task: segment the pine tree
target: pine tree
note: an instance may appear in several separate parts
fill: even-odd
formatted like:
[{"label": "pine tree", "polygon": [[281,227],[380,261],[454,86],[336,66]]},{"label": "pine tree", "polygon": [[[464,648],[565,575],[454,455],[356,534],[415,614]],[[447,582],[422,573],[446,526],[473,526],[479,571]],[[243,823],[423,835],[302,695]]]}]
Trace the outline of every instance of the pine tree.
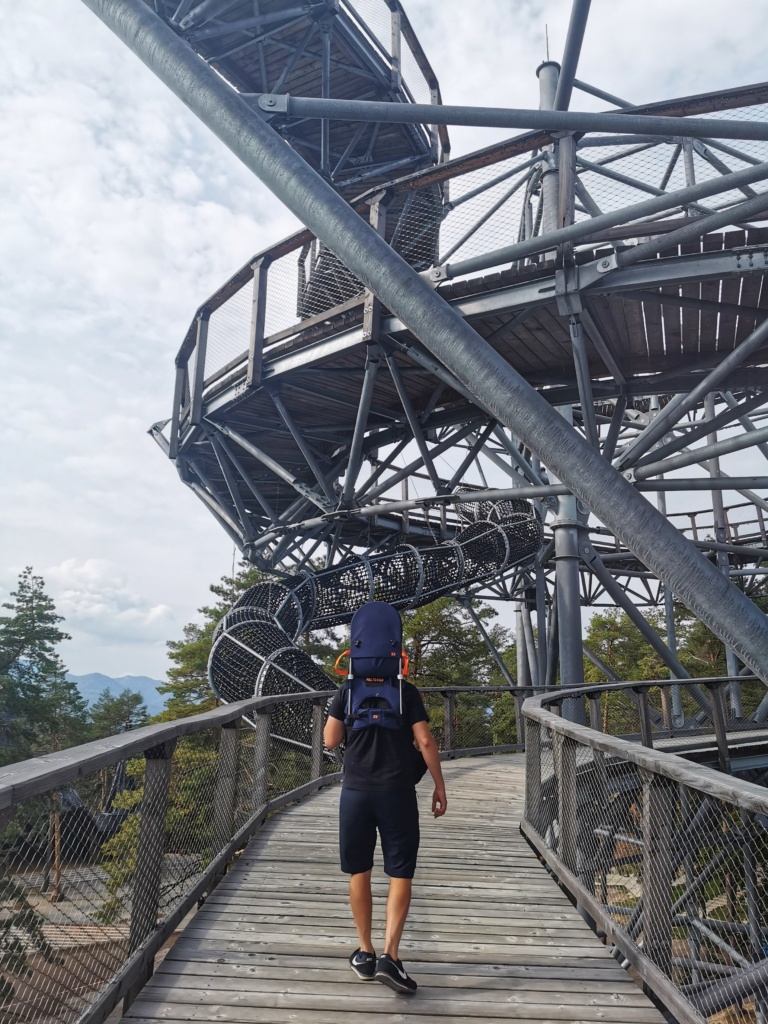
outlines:
[{"label": "pine tree", "polygon": [[[410,658],[409,681],[421,687],[481,686],[493,683],[498,671],[490,651],[467,610],[453,598],[445,597],[404,615],[404,643]],[[485,746],[493,743],[493,718],[487,695],[469,693],[456,695],[453,701],[453,734],[455,747]],[[497,651],[509,646],[509,631],[491,621],[497,614],[490,606],[476,603],[474,607]],[[431,698],[428,709],[432,727],[439,741],[444,730],[444,705],[441,699]]]},{"label": "pine tree", "polygon": [[89,713],[91,728],[91,738],[96,739],[116,734],[123,730],[137,728],[148,723],[149,718],[145,702],[141,693],[125,688],[119,694],[113,695],[108,688],[104,688],[91,706]]},{"label": "pine tree", "polygon": [[2,605],[12,614],[0,617],[0,705],[5,713],[5,737],[0,753],[0,764],[5,764],[81,742],[86,736],[86,705],[75,684],[66,679],[66,670],[56,650],[57,645],[71,637],[58,626],[64,620],[56,611],[54,603],[45,592],[44,580],[28,567],[21,573],[11,601]]}]

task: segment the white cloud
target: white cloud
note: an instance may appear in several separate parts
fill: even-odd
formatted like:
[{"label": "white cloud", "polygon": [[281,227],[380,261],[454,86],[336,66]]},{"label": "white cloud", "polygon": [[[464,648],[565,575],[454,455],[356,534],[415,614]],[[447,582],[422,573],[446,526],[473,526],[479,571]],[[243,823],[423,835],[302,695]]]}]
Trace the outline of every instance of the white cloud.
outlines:
[{"label": "white cloud", "polygon": [[110,636],[123,642],[141,643],[150,640],[163,639],[172,619],[172,609],[166,604],[151,605],[148,600],[128,587],[126,570],[105,559],[92,558],[82,562],[70,559],[44,570],[43,574],[51,594],[55,597],[58,610],[64,616],[70,630],[90,632],[103,639]]}]

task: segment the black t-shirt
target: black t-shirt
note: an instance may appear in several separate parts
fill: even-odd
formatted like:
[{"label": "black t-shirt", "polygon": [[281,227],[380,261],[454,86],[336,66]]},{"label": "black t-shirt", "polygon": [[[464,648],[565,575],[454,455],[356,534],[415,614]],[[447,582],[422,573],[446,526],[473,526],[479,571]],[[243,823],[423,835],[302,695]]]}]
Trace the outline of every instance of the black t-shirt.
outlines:
[{"label": "black t-shirt", "polygon": [[[374,726],[361,729],[347,729],[344,759],[344,788],[356,790],[389,790],[412,789],[414,785],[412,770],[413,725],[428,719],[421,695],[415,685],[403,682],[403,727],[395,731]],[[329,716],[344,722],[346,710],[344,690],[340,689],[330,702]]]}]

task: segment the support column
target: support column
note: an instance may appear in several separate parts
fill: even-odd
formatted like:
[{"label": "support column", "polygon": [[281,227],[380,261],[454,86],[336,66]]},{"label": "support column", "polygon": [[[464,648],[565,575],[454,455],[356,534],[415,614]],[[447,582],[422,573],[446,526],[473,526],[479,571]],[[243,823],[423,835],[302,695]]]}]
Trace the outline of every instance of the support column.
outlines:
[{"label": "support column", "polygon": [[[726,518],[722,490],[711,491],[715,536],[715,541],[724,546],[728,540]],[[731,712],[734,718],[741,719],[743,715],[740,682],[733,680],[728,687]],[[725,645],[726,670],[729,677],[739,676],[739,663],[731,646]],[[728,552],[720,549],[716,553],[716,563],[726,577],[729,577],[730,563]],[[712,392],[704,398],[705,419],[710,420],[715,419],[715,396]],[[718,456],[708,458],[710,477],[720,477],[720,461]],[[707,434],[707,446],[717,443],[717,430]]]},{"label": "support column", "polygon": [[[547,234],[557,229],[559,192],[554,146],[548,146],[542,151],[545,158],[541,165],[542,215],[541,234]],[[537,76],[539,80],[540,97],[539,110],[553,110],[554,106],[559,74],[559,64],[553,61],[546,61],[537,68]]]},{"label": "support column", "polygon": [[[664,601],[666,634],[666,643],[673,656],[677,658],[676,627],[674,613],[674,601],[672,592],[666,585],[662,585]],[[671,686],[671,724],[673,728],[678,729],[683,728],[685,724],[685,717],[682,705],[681,686]],[[666,517],[667,512],[666,493],[660,490],[657,494],[657,506],[660,512]],[[674,670],[669,668],[670,678],[676,678]]]},{"label": "support column", "polygon": [[251,803],[253,814],[266,805],[268,796],[268,784],[270,745],[270,732],[272,708],[270,707],[263,710],[259,709],[254,715],[254,724],[255,730],[253,756],[253,785],[251,797]]}]

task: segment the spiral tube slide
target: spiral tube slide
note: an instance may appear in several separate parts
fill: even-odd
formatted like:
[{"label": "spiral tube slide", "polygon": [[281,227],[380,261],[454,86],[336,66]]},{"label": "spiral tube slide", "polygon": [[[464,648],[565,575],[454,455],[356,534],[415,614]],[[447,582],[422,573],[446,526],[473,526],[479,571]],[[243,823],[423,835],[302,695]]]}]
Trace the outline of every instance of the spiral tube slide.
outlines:
[{"label": "spiral tube slide", "polygon": [[[490,579],[511,567],[532,560],[542,541],[542,527],[530,502],[515,499],[462,504],[456,508],[464,527],[453,541],[424,550],[405,544],[389,554],[355,558],[316,573],[306,573],[292,579],[258,584],[248,589],[216,627],[207,673],[214,693],[226,704],[253,696],[329,690],[329,676],[294,642],[303,632],[348,623],[356,610],[370,600],[384,601],[399,609],[417,607],[478,582]],[[274,735],[297,747],[309,747],[310,711],[301,703],[275,708],[271,729]]]}]

